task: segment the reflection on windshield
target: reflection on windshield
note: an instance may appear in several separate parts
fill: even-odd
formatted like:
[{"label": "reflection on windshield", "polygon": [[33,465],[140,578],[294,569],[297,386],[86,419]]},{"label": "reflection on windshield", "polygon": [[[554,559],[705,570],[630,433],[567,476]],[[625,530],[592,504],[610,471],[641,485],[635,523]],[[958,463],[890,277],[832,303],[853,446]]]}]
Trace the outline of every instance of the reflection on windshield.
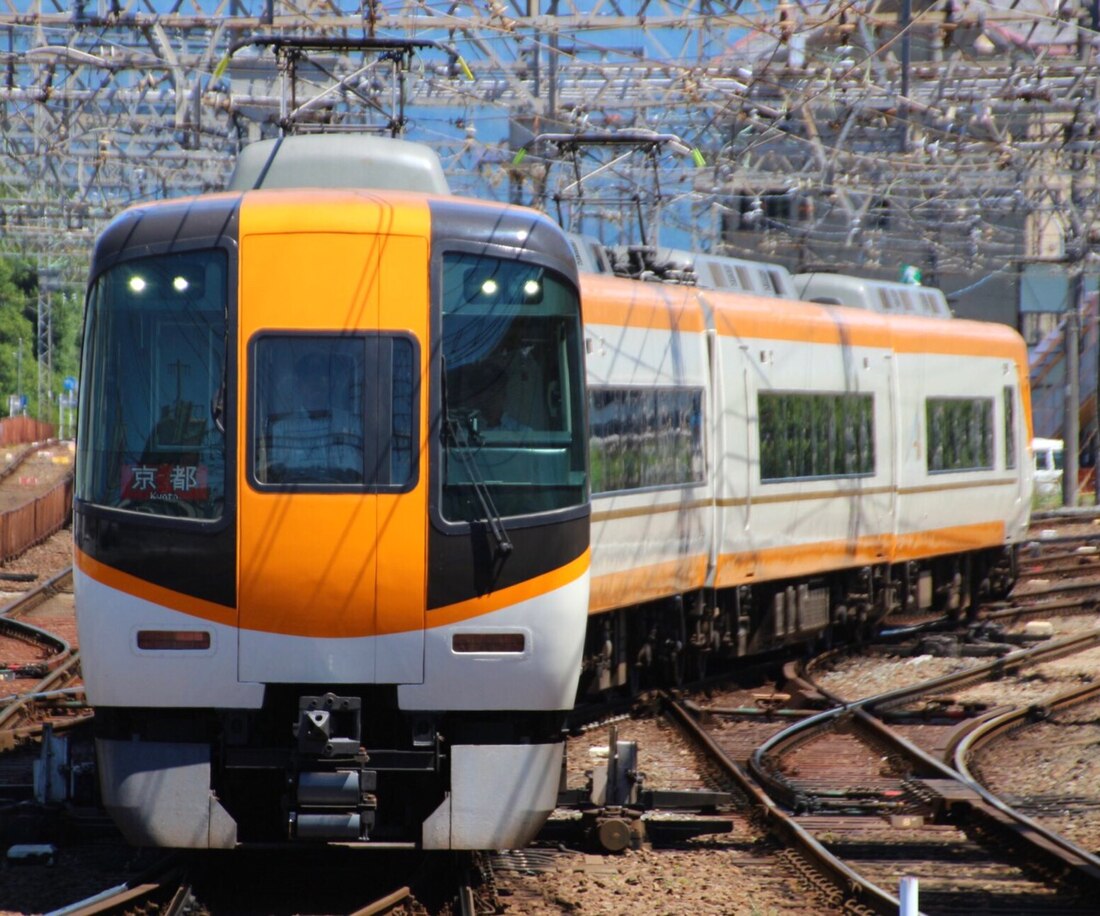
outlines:
[{"label": "reflection on windshield", "polygon": [[579,340],[579,311],[576,297],[564,283],[535,266],[522,262],[450,253],[444,256],[443,343],[447,421],[462,433],[447,436],[444,472],[443,516],[454,521],[471,521],[485,517],[471,475],[481,477],[503,517],[557,509],[583,502],[586,492]]},{"label": "reflection on windshield", "polygon": [[224,501],[225,437],[221,422],[225,399],[226,259],[219,250],[130,261],[100,276],[90,297],[78,446],[77,497],[91,503],[159,515],[212,519],[221,516]]}]

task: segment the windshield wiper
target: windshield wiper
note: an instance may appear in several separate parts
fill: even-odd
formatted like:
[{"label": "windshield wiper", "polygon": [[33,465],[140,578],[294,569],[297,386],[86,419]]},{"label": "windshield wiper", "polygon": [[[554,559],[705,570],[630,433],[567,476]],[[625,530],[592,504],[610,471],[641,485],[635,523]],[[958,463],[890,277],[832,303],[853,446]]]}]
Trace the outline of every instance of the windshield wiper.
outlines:
[{"label": "windshield wiper", "polygon": [[[475,492],[485,517],[485,521],[497,543],[499,552],[504,555],[510,554],[514,547],[504,527],[503,521],[494,503],[487,485],[470,453],[470,441],[464,421],[453,419],[449,410],[446,383],[446,366],[444,358],[441,368],[441,394],[445,434],[456,447],[456,453]],[[448,443],[445,437],[444,446]]]}]

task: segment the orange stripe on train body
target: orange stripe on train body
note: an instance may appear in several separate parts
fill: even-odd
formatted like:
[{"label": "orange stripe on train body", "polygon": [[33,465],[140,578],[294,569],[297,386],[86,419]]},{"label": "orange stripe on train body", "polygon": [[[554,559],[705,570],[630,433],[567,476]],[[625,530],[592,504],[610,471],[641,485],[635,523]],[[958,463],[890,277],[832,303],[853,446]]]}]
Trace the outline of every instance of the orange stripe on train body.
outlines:
[{"label": "orange stripe on train body", "polygon": [[[87,576],[103,586],[175,612],[223,626],[236,627],[237,609],[200,599],[171,590],[98,562],[77,548],[74,552],[76,565]],[[590,551],[586,552],[558,569],[507,588],[491,592],[483,596],[427,612],[428,629],[461,623],[551,593],[576,581],[589,571]],[[316,638],[333,636],[331,634],[311,632],[286,634]],[[386,635],[366,633],[354,636]],[[335,634],[342,637],[350,634]]]},{"label": "orange stripe on train body", "polygon": [[581,283],[584,323],[647,329],[677,330],[682,333],[703,331],[706,326],[705,311],[711,312],[715,329],[721,336],[877,348],[908,354],[972,355],[1001,357],[1026,365],[1026,347],[1017,333],[1006,326],[987,322],[902,315],[886,315],[861,309],[781,299],[681,285],[650,283],[600,275],[581,274]]},{"label": "orange stripe on train body", "polygon": [[757,582],[788,579],[866,565],[886,563],[895,564],[928,557],[1003,546],[1005,534],[1004,522],[996,521],[948,527],[899,535],[886,534],[870,535],[857,538],[769,548],[752,551],[725,553],[718,558],[715,586],[721,588]]},{"label": "orange stripe on train body", "polygon": [[[932,556],[1000,546],[1004,543],[1004,523],[997,521],[950,527],[895,536],[888,534],[870,535],[852,540],[838,540],[721,554],[718,559],[714,587],[721,588],[801,577],[884,562],[895,563]],[[591,586],[590,615],[703,588],[706,558],[686,557],[675,560],[594,577]]]},{"label": "orange stripe on train body", "polygon": [[640,282],[618,277],[581,273],[580,280],[582,316],[585,324],[606,325],[651,330],[675,330],[682,333],[705,331],[704,315],[698,300],[697,289],[689,286]]},{"label": "orange stripe on train body", "polygon": [[591,583],[589,613],[594,614],[699,589],[704,586],[708,559],[704,554],[670,560],[628,570],[593,577]]},{"label": "orange stripe on train body", "polygon": [[[101,563],[75,547],[74,552],[74,561],[77,568],[91,579],[103,586],[139,599],[197,619],[223,626],[235,627],[237,619],[237,609],[177,592]],[[129,638],[127,634],[119,634],[120,639],[125,640]]]}]

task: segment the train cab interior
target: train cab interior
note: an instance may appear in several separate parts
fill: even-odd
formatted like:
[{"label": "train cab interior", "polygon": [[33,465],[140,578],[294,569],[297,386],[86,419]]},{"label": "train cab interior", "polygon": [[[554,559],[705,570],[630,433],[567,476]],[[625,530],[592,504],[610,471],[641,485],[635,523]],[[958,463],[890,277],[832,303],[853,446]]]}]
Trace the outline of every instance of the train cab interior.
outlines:
[{"label": "train cab interior", "polygon": [[454,255],[445,280],[443,324],[445,423],[444,515],[452,521],[478,517],[477,507],[469,502],[469,487],[484,482],[502,515],[518,515],[573,502],[584,486],[583,405],[579,397],[578,324],[570,296],[556,279],[528,265],[466,255]]}]

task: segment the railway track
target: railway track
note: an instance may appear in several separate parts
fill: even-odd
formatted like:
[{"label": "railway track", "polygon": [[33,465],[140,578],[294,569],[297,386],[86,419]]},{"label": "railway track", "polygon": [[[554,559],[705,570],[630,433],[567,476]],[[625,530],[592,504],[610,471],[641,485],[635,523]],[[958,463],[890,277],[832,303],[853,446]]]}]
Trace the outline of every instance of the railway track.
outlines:
[{"label": "railway track", "polygon": [[[55,916],[130,916],[152,912],[162,916],[178,916],[206,909],[205,904],[199,899],[185,869],[177,865],[172,865],[145,878],[111,888],[57,912]],[[410,888],[403,886],[348,911],[351,916],[382,916],[405,908],[413,898]],[[459,904],[455,911],[458,916],[476,916],[473,904]],[[466,894],[457,899],[473,900],[467,887]]]},{"label": "railway track", "polygon": [[[735,765],[722,787],[743,786],[744,799],[724,814],[733,825],[734,844],[724,849],[726,875],[731,857],[757,881],[781,886],[794,876],[808,887],[790,912],[897,912],[897,881],[903,873],[920,878],[923,913],[949,913],[986,906],[986,912],[1089,912],[1090,866],[1047,863],[1048,852],[1016,854],[1016,858],[981,858],[990,850],[1021,849],[1025,840],[999,821],[995,804],[989,823],[980,809],[987,804],[975,785],[950,790],[938,771],[910,761],[872,726],[864,729],[862,713],[934,757],[961,743],[970,724],[989,717],[991,704],[967,701],[965,679],[956,686],[942,681],[904,701],[876,696],[852,701],[822,738],[797,738],[788,751],[779,744],[762,765],[795,793],[774,797],[763,791],[752,764],[755,751],[792,724],[812,719],[817,711],[782,707],[782,697],[731,707],[662,696],[673,718],[702,728]],[[554,850],[533,849],[503,857],[484,857],[483,880],[455,884],[450,912],[586,912],[583,896],[561,895],[561,906],[550,909],[527,908],[513,882],[494,903],[495,885],[508,875],[543,875],[542,884],[550,884],[555,870],[586,873],[590,888],[645,879],[610,875],[619,860]],[[1075,596],[1021,607],[997,607],[988,618],[1007,627],[1017,617],[1065,616],[1068,607],[1080,614],[1090,611],[1088,588],[1082,588]],[[1043,826],[1046,813],[1074,799],[1022,795],[994,777],[991,788]],[[637,851],[643,871],[661,870],[672,855],[683,855],[699,871],[700,847],[674,842],[663,852]],[[370,904],[318,905],[323,912],[369,912],[397,889],[370,898]],[[976,745],[977,765],[970,781],[989,776],[988,754],[1002,736]],[[981,661],[1003,679],[1024,668],[1014,658]],[[795,701],[822,694],[818,686],[791,681]],[[1078,575],[1089,567],[1070,552],[1059,559]],[[934,887],[944,874],[970,876],[955,887]],[[228,911],[211,897],[198,897],[213,912]],[[819,854],[839,861],[839,868],[816,861]],[[1025,574],[1049,576],[1049,570],[1027,567]],[[800,832],[816,843],[820,853],[797,838]],[[753,848],[753,857],[729,850]],[[1044,560],[1056,555],[1044,544]],[[1023,723],[1004,734],[1021,734]],[[947,769],[962,769],[952,757]],[[877,883],[881,894],[877,899],[870,888]],[[150,906],[165,913],[164,903]]]},{"label": "railway track", "polygon": [[179,916],[189,910],[195,902],[186,869],[178,856],[171,855],[163,859],[151,868],[133,880],[107,889],[63,908],[60,912],[68,916],[107,916],[111,914],[133,914],[152,911],[162,916]]},{"label": "railway track", "polygon": [[[301,865],[312,865],[306,880],[299,876],[292,891],[271,880],[270,868],[257,858],[238,863],[230,877],[222,865],[211,862],[209,857],[174,854],[165,857],[129,881],[110,887],[55,911],[55,916],[105,916],[109,914],[139,914],[156,913],[160,916],[179,916],[186,913],[259,912],[274,914],[304,912],[374,916],[396,912],[419,913],[429,912],[419,901],[416,893],[425,894],[425,887],[415,888],[410,884],[398,885],[381,870],[364,868],[361,856],[342,860],[338,866],[320,864],[315,856],[304,856]],[[428,897],[446,900],[446,910],[454,916],[474,916],[487,911],[479,905],[475,884],[480,871],[473,863],[474,856],[467,856],[431,873],[437,884],[426,893]]]},{"label": "railway track", "polygon": [[1085,683],[1034,704],[985,717],[955,745],[953,763],[956,770],[1000,796],[1008,804],[1046,829],[1053,830],[1084,849],[1100,849],[1100,795],[1095,774],[1095,754],[1100,718],[1100,683]]},{"label": "railway track", "polygon": [[[1095,893],[1100,886],[1100,859],[1010,807],[968,776],[944,762],[984,706],[945,701],[945,693],[1032,669],[1039,664],[1091,649],[1095,664],[1100,631],[1091,631],[885,694],[852,701],[827,695],[834,708],[811,715],[795,710],[751,713],[745,709],[707,708],[670,699],[669,712],[711,753],[751,797],[771,831],[791,846],[792,862],[806,862],[807,876],[834,905],[896,914],[899,877],[918,878],[924,913],[1053,913],[1094,912]],[[820,688],[792,677],[789,684],[805,696]]]},{"label": "railway track", "polygon": [[[30,621],[41,616],[49,617],[49,603],[62,595],[71,595],[72,572],[71,567],[42,582],[0,610],[0,653],[21,657],[18,663],[4,662],[4,655],[0,654],[0,662],[11,677],[0,682],[0,752],[10,750],[40,736],[47,725],[55,731],[72,728],[92,713],[82,702],[83,691],[79,686],[79,654],[66,639]],[[28,647],[36,657],[31,661],[18,647]]]},{"label": "railway track", "polygon": [[[745,801],[726,814],[741,835],[751,832],[754,819],[784,847],[752,864],[762,879],[781,882],[783,872],[798,875],[804,887],[803,912],[898,912],[900,878],[917,878],[926,912],[1092,913],[1098,865],[1089,852],[1033,826],[964,775],[962,782],[942,758],[964,731],[994,704],[950,696],[968,683],[1002,683],[1017,670],[1025,680],[1034,665],[1095,644],[1096,635],[1075,636],[1031,651],[1014,649],[1010,641],[1028,642],[1008,632],[1003,646],[986,645],[987,657],[970,660],[970,671],[912,686],[908,707],[891,705],[892,694],[865,698],[866,712],[849,702],[819,739],[799,737],[764,767],[781,777],[773,795],[764,789],[769,780],[752,769],[757,750],[795,724],[817,716],[813,710],[784,707],[779,692],[731,707],[663,696],[670,715],[723,766],[730,785],[739,787]],[[999,627],[1021,629],[1024,620],[1092,616],[1100,582],[1091,582],[1069,597],[997,607],[988,617]],[[547,856],[546,863],[534,862],[530,870],[585,871],[592,863]],[[822,697],[817,687],[791,679],[788,688],[794,702]],[[601,886],[621,888],[634,872],[629,866],[602,879]],[[584,898],[576,894],[562,897],[569,910]],[[520,869],[508,858],[502,867],[505,874]],[[703,861],[697,848],[693,862]]]}]

